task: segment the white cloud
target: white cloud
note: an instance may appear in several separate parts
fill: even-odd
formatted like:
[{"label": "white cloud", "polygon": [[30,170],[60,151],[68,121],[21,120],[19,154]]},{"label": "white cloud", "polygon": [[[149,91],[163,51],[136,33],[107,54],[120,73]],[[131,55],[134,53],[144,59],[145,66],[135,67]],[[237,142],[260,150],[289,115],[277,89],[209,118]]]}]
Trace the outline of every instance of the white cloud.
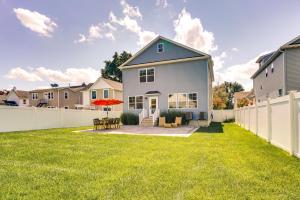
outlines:
[{"label": "white cloud", "polygon": [[215,40],[213,33],[208,31],[204,29],[202,24],[199,18],[192,18],[191,14],[184,9],[183,9],[178,16],[178,18],[173,22],[174,24],[174,29],[176,34],[174,40],[177,40],[176,41],[187,45],[204,52],[209,53],[213,52],[213,51],[217,50],[217,44],[216,46],[214,42]]},{"label": "white cloud", "polygon": [[116,30],[116,28],[112,25],[109,23],[100,23],[96,25],[91,25],[90,27],[87,35],[81,34],[79,34],[79,39],[78,39],[73,42],[77,43],[92,42],[100,38],[109,38],[107,39],[115,40],[114,34],[113,34]]},{"label": "white cloud", "polygon": [[169,5],[168,4],[167,0],[156,0],[156,6],[163,7],[161,8],[165,8]]},{"label": "white cloud", "polygon": [[18,79],[27,81],[31,82],[42,81],[43,79],[39,76],[36,74],[32,72],[29,72],[19,67],[15,68],[14,68],[9,71],[5,76],[7,79]]},{"label": "white cloud", "polygon": [[97,70],[93,68],[67,68],[65,71],[55,70],[43,67],[34,68],[31,70],[26,70],[22,68],[18,67],[17,68],[11,69],[5,77],[8,79],[21,80],[34,82],[41,81],[46,81],[53,82],[61,84],[70,84],[68,83],[76,84],[80,84],[84,82],[89,83],[89,82],[93,82],[98,78],[100,74],[100,70]]},{"label": "white cloud", "polygon": [[[118,25],[133,33],[137,35],[139,39],[138,39],[137,43],[140,47],[145,45],[157,36],[158,35],[153,32],[148,30],[144,30],[140,25],[137,19],[135,18],[137,17],[142,20],[142,15],[139,11],[138,7],[134,7],[130,5],[123,0],[121,2],[123,9],[123,11],[124,17],[119,18],[112,12],[110,12],[109,17],[110,23]],[[139,14],[138,15],[134,15],[127,13],[128,7],[133,8],[137,10]]]},{"label": "white cloud", "polygon": [[57,26],[57,24],[52,20],[48,17],[35,11],[31,11],[26,9],[20,8],[15,8],[13,9],[15,13],[17,18],[18,18],[22,25],[34,32],[38,33],[40,36],[51,37],[54,30]]},{"label": "white cloud", "polygon": [[142,18],[142,14],[140,12],[138,7],[129,5],[125,0],[121,0],[121,2],[120,2],[123,8],[123,14],[127,16],[132,17]]},{"label": "white cloud", "polygon": [[232,51],[237,52],[239,51],[239,49],[235,47],[231,49]]},{"label": "white cloud", "polygon": [[227,53],[226,52],[222,52],[219,56],[215,56],[212,58],[214,62],[214,70],[219,70],[223,68],[224,66],[225,61],[223,60],[227,57]]},{"label": "white cloud", "polygon": [[215,70],[215,77],[216,83],[221,83],[225,81],[233,81],[231,82],[237,81],[237,82],[242,84],[246,90],[251,90],[253,86],[253,83],[251,77],[259,67],[256,61],[260,56],[265,54],[269,52],[264,52],[262,53],[256,57],[244,63],[234,65],[227,68],[221,71],[217,70]]}]

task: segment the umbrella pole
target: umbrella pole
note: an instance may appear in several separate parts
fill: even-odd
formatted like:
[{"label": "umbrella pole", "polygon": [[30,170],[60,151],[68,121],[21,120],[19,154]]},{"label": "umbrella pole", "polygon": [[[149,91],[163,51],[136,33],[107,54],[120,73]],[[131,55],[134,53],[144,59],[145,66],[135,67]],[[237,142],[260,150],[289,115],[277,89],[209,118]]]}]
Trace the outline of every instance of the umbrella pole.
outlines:
[{"label": "umbrella pole", "polygon": [[106,106],[107,110],[106,113],[107,111],[107,119],[108,117],[108,106]]}]

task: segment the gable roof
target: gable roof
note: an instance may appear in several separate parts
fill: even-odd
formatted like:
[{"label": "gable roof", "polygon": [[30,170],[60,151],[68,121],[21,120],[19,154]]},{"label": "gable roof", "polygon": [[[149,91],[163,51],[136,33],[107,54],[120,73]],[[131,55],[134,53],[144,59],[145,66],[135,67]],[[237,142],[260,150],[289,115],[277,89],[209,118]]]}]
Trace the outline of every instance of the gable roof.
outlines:
[{"label": "gable roof", "polygon": [[[279,56],[287,49],[296,48],[300,48],[300,35],[296,37],[278,48],[276,51],[272,52],[272,54],[268,55],[270,54],[263,55],[265,56],[262,58],[267,58],[263,65],[259,67],[259,68],[251,77],[251,79],[253,79],[259,74],[272,62]],[[256,61],[261,61],[261,57]]]},{"label": "gable roof", "polygon": [[101,77],[99,77],[94,83],[87,88],[84,90],[86,90],[90,88],[96,84],[101,80],[102,80],[107,84],[113,89],[117,90],[122,91],[123,89],[122,83],[108,79]]},{"label": "gable roof", "polygon": [[[211,58],[211,56],[207,54],[190,47],[187,46],[172,40],[171,40],[159,35],[149,43],[136,53],[129,59],[120,66],[119,67],[121,70],[129,66],[128,64],[136,58],[151,46],[155,43],[161,39],[183,48],[193,52],[199,55],[199,56],[195,57],[197,58],[202,57],[202,59],[209,58]],[[167,61],[161,61],[164,62],[169,62]]]}]

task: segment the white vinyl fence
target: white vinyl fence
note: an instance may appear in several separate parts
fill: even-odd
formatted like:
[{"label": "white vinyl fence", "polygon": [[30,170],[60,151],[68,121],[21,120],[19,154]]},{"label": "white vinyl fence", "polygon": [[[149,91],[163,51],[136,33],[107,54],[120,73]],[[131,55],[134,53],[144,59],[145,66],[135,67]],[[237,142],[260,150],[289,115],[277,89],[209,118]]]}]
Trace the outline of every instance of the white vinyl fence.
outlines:
[{"label": "white vinyl fence", "polygon": [[[56,128],[73,127],[88,126],[93,125],[93,118],[99,118],[106,117],[106,112],[102,111],[92,110],[82,110],[66,109],[46,108],[24,107],[16,107],[0,106],[0,132],[18,131],[43,129]],[[122,112],[116,111],[109,111],[109,117],[119,117]]]},{"label": "white vinyl fence", "polygon": [[215,122],[223,122],[227,120],[233,120],[235,117],[235,113],[233,109],[229,110],[213,110],[213,117],[212,121]]},{"label": "white vinyl fence", "polygon": [[292,92],[289,95],[272,99],[259,103],[256,105],[244,107],[239,109],[235,110],[235,120],[237,124],[252,132],[260,137],[265,139],[272,144],[289,152],[294,155],[300,157],[300,92],[296,93]]}]

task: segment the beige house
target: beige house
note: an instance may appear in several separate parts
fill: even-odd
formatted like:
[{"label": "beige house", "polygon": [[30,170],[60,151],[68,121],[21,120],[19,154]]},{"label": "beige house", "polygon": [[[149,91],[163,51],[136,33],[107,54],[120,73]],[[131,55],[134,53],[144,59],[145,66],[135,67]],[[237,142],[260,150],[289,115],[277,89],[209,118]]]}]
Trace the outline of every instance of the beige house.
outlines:
[{"label": "beige house", "polygon": [[81,84],[83,85],[64,87],[57,87],[46,89],[39,89],[30,91],[29,106],[40,107],[56,108],[75,109],[77,104],[82,104],[83,100],[82,93],[80,92],[90,87],[93,84],[87,84],[89,85]]},{"label": "beige house", "polygon": [[[104,77],[99,77],[93,84],[93,85],[85,90],[81,91],[83,97],[83,101],[81,105],[77,105],[76,104],[77,108],[90,109],[97,109],[101,110],[106,111],[107,107],[95,106],[92,103],[93,100],[100,99],[114,99],[123,100],[123,92],[122,83],[103,78]],[[109,111],[113,110],[114,111],[122,111],[123,109],[123,104],[118,104],[120,105],[116,105],[108,107]]]}]

